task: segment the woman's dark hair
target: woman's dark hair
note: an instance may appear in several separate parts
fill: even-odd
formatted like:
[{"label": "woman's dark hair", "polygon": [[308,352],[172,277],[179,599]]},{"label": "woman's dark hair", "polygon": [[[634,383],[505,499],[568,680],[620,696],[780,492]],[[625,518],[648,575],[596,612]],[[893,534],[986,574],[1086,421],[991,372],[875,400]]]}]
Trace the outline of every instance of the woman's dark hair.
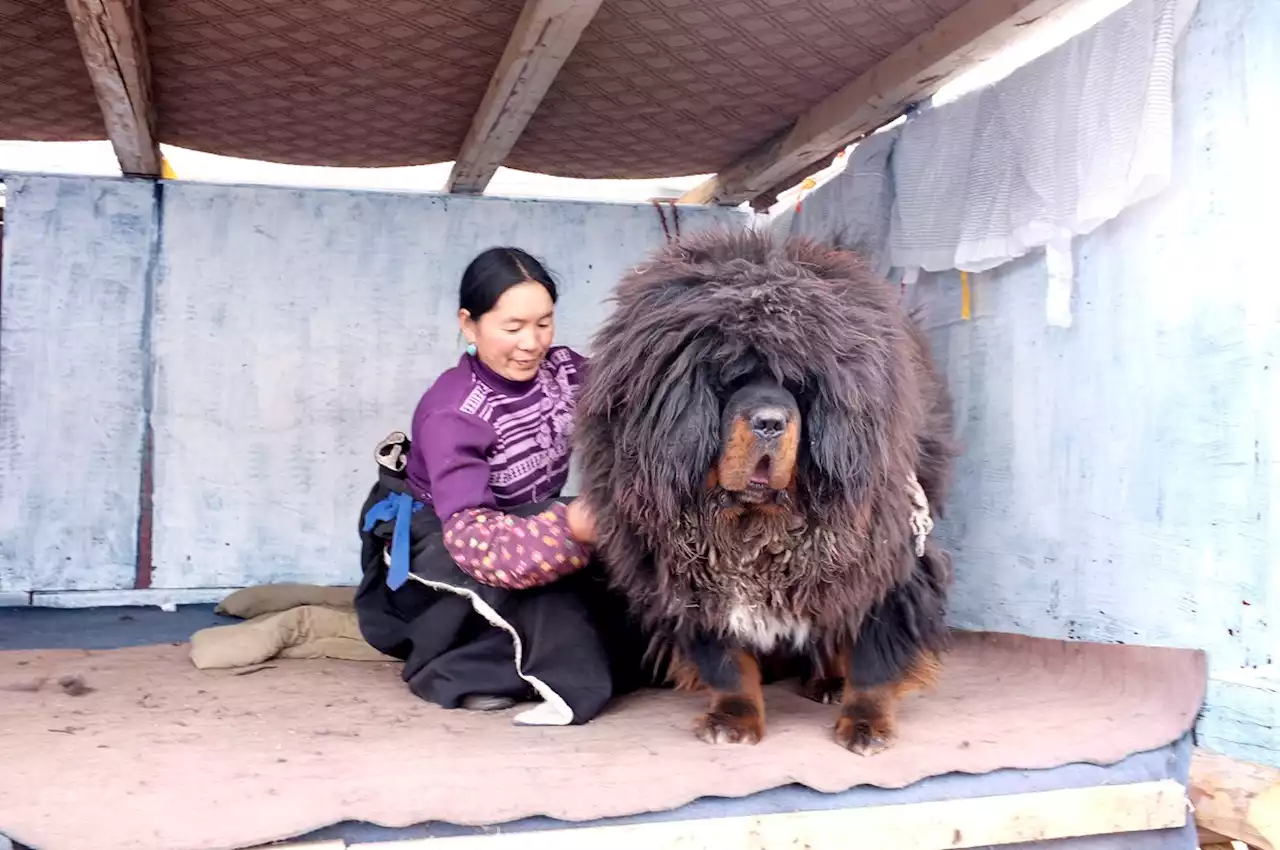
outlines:
[{"label": "woman's dark hair", "polygon": [[472,260],[463,273],[459,291],[459,306],[470,314],[471,320],[476,320],[492,309],[502,295],[512,287],[525,282],[535,282],[541,284],[547,291],[553,303],[557,300],[557,287],[549,272],[537,259],[521,249],[510,247],[494,247],[483,251]]}]

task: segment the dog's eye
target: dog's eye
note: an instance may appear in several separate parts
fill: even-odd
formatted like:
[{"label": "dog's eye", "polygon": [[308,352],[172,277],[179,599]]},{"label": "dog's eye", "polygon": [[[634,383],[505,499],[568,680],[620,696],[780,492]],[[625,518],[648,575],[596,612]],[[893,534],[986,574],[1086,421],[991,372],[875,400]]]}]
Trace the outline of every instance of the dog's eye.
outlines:
[{"label": "dog's eye", "polygon": [[732,393],[743,386],[756,376],[760,369],[759,358],[753,353],[749,352],[733,358],[720,371],[719,378],[723,387]]},{"label": "dog's eye", "polygon": [[795,399],[799,408],[803,414],[807,414],[811,407],[817,395],[817,390],[814,385],[807,383],[786,382],[784,386],[792,395]]}]

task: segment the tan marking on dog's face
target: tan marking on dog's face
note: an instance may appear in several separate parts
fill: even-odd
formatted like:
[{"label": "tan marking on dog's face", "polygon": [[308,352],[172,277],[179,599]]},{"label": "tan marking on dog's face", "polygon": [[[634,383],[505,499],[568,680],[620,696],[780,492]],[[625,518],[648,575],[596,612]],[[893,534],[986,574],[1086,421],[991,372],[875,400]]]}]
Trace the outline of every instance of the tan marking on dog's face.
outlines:
[{"label": "tan marking on dog's face", "polygon": [[746,490],[752,474],[763,453],[764,447],[760,446],[758,438],[754,435],[748,422],[740,416],[734,421],[728,438],[722,448],[717,470],[718,484],[728,490],[735,491]]},{"label": "tan marking on dog's face", "polygon": [[794,491],[798,466],[798,453],[801,429],[799,420],[792,417],[781,436],[772,440],[763,439],[754,433],[746,419],[741,417],[734,421],[716,466],[709,472],[707,482],[708,490],[718,486],[732,492],[741,492],[750,489],[753,474],[762,458],[768,457],[770,463],[768,489],[775,491]]},{"label": "tan marking on dog's face", "polygon": [[794,488],[801,428],[799,420],[793,417],[788,423],[774,453],[770,484],[774,490],[789,490]]}]

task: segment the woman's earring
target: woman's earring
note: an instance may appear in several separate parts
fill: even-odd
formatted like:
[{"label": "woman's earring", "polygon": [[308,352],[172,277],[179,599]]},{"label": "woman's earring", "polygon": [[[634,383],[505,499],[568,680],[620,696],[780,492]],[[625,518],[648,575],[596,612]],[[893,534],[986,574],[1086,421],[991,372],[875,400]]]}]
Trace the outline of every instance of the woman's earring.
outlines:
[{"label": "woman's earring", "polygon": [[477,349],[475,343],[469,343],[466,348],[466,353],[474,357],[477,353]]}]

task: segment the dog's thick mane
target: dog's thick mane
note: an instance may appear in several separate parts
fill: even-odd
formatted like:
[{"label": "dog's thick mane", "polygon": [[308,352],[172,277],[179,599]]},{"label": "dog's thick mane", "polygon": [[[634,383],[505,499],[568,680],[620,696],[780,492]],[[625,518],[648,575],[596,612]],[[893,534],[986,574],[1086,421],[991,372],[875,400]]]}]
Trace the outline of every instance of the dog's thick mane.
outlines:
[{"label": "dog's thick mane", "polygon": [[[901,309],[895,289],[875,276],[857,254],[798,238],[779,242],[764,233],[711,231],[669,246],[626,277],[615,292],[616,309],[597,334],[576,424],[577,455],[582,465],[583,494],[597,511],[598,545],[615,583],[630,598],[639,616],[660,636],[672,637],[691,628],[722,632],[730,612],[719,602],[749,586],[749,600],[786,612],[832,640],[845,638],[892,587],[906,581],[912,568],[909,482],[915,474],[936,512],[943,502],[953,456],[948,398],[917,326]],[[730,383],[763,370],[796,396],[804,421],[791,510],[739,518],[721,508],[707,479],[721,449],[720,407]]]}]

